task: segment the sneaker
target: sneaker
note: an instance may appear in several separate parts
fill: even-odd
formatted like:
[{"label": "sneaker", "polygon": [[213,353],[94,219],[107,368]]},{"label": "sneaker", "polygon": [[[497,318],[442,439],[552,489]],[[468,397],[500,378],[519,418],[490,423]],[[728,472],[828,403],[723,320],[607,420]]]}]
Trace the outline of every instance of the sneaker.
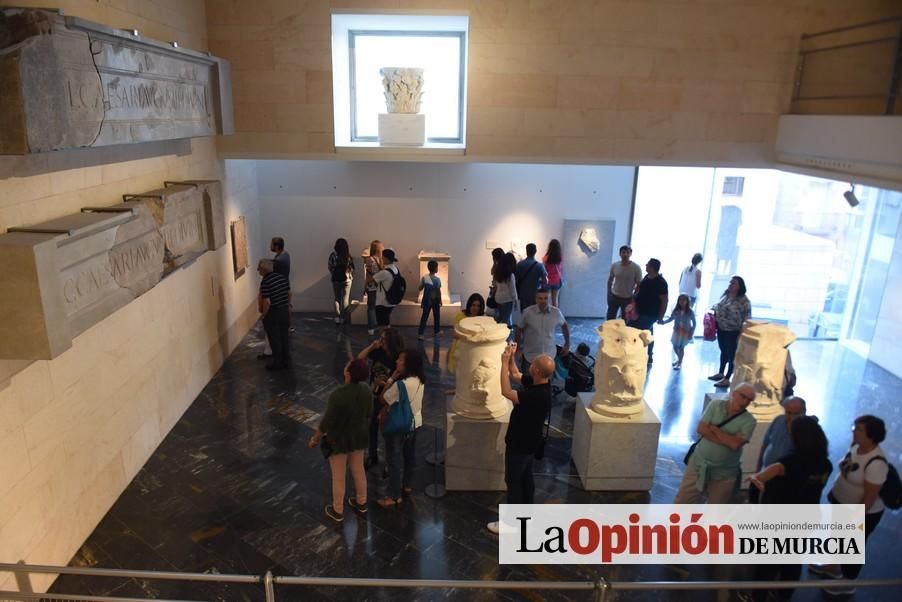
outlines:
[{"label": "sneaker", "polygon": [[499,522],[497,521],[493,521],[495,522],[489,522],[486,526],[487,530],[492,533],[496,535],[500,534]]},{"label": "sneaker", "polygon": [[357,503],[355,498],[353,496],[348,498],[347,504],[360,514],[366,514],[368,509],[366,503],[360,504]]},{"label": "sneaker", "polygon": [[717,374],[709,376],[708,379],[709,380],[715,381],[719,381],[724,379],[724,375],[720,373],[717,373]]},{"label": "sneaker", "polygon": [[840,568],[836,565],[822,564],[808,564],[808,570],[809,574],[815,575],[832,579],[841,579],[843,576]]},{"label": "sneaker", "polygon": [[421,335],[418,335],[418,340],[423,341],[425,340],[425,336],[423,334],[419,334]]},{"label": "sneaker", "polygon": [[726,378],[725,378],[713,384],[717,388],[728,388],[730,385],[730,380]]},{"label": "sneaker", "polygon": [[373,336],[375,334],[375,330],[373,329],[368,329],[367,331],[368,335]]},{"label": "sneaker", "polygon": [[324,511],[326,515],[334,521],[339,523],[343,521],[343,513],[336,512],[331,504],[325,506]]},{"label": "sneaker", "polygon": [[334,316],[334,323],[337,324],[341,324],[342,321],[341,318],[336,316],[335,318]]}]

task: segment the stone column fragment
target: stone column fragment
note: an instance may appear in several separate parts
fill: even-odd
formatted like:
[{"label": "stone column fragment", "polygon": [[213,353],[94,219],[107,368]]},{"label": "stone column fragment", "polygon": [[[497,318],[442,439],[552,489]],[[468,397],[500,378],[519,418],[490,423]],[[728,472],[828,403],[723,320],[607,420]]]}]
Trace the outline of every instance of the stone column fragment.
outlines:
[{"label": "stone column fragment", "polygon": [[592,410],[601,414],[615,416],[626,416],[643,413],[643,395],[648,363],[647,347],[653,340],[651,332],[630,327],[621,319],[605,321],[597,330],[599,341],[594,372],[596,391],[592,399]]},{"label": "stone column fragment", "polygon": [[501,371],[501,359],[510,331],[506,325],[497,323],[490,317],[480,316],[462,319],[455,328],[455,334],[458,338],[455,362],[456,386],[455,394],[451,402],[451,411],[465,417],[479,419],[489,419],[502,417],[509,411],[510,403],[501,393],[500,377]]}]

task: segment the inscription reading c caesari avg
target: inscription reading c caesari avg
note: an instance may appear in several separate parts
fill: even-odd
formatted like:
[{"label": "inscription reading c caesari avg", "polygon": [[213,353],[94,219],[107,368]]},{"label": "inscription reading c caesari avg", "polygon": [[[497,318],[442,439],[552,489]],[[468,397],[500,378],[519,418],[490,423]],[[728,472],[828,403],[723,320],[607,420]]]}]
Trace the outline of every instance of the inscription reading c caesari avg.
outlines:
[{"label": "inscription reading c caesari avg", "polygon": [[203,85],[172,82],[147,82],[123,84],[118,78],[106,84],[105,94],[99,83],[73,80],[67,80],[66,89],[70,107],[77,109],[146,109],[167,110],[175,112],[184,111],[206,112],[206,91]]}]

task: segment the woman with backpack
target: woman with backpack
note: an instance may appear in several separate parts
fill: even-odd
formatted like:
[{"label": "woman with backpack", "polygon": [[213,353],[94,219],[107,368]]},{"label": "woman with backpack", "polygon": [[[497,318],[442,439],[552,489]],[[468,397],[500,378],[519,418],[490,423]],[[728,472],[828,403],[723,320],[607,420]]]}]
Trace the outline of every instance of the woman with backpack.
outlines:
[{"label": "woman with backpack", "polygon": [[415,431],[423,424],[422,409],[425,381],[425,374],[422,354],[418,350],[408,349],[399,354],[396,364],[396,369],[387,383],[382,396],[386,406],[382,411],[381,416],[389,476],[387,495],[378,500],[379,505],[385,508],[396,506],[402,502],[402,494],[407,495],[412,493],[412,482],[415,463]]},{"label": "woman with backpack", "polygon": [[350,292],[355,266],[349,250],[348,240],[339,237],[335,242],[333,250],[328,259],[328,267],[333,288],[335,313],[334,322],[339,325],[348,320],[348,312],[350,304]]},{"label": "woman with backpack", "polygon": [[[848,452],[839,465],[840,472],[827,497],[828,501],[835,504],[863,504],[865,508],[864,534],[865,543],[882,518],[886,506],[881,496],[881,491],[890,474],[890,467],[885,453],[878,445],[885,439],[886,433],[885,422],[881,419],[871,415],[862,415],[854,420],[852,434],[852,444]],[[858,564],[847,565],[809,565],[809,573],[835,579],[856,579],[864,565]],[[834,595],[850,595],[855,593],[855,588],[825,588],[826,593]]]}]

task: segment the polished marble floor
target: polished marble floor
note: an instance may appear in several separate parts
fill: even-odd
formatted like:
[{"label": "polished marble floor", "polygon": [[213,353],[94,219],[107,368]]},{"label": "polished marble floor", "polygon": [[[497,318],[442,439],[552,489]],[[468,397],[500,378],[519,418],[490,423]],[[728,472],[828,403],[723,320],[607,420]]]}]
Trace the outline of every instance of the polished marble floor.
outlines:
[{"label": "polished marble floor", "polygon": [[[417,343],[414,328],[402,328],[409,345],[418,344],[428,358],[428,380],[423,426],[417,437],[418,464],[414,495],[397,509],[384,510],[372,504],[366,519],[347,511],[344,523],[335,525],[321,512],[330,492],[327,466],[318,451],[305,446],[348,357],[363,348],[369,340],[363,327],[337,327],[326,315],[294,315],[293,354],[296,366],[291,372],[267,373],[255,356],[262,349],[259,329],[251,332],[197,398],[71,561],[73,565],[191,572],[302,575],[306,576],[531,580],[659,580],[738,579],[748,577],[747,567],[709,566],[498,566],[497,541],[483,526],[495,516],[504,493],[451,493],[436,501],[424,495],[424,487],[442,476],[423,460],[443,434],[445,393],[453,388],[453,377],[444,369],[451,333]],[[555,403],[551,441],[537,481],[538,502],[603,503],[670,502],[681,477],[682,458],[701,410],[704,393],[714,389],[704,377],[716,371],[717,345],[699,340],[688,348],[682,371],[670,370],[668,328],[659,326],[656,360],[647,384],[646,397],[663,422],[654,485],[650,492],[624,493],[584,492],[569,460],[574,406],[564,395]],[[871,413],[884,417],[891,432],[883,448],[902,467],[902,381],[834,342],[798,341],[791,347],[799,378],[797,392],[809,401],[809,413],[818,414],[831,440],[831,458],[839,460],[850,442],[850,423],[857,414]],[[262,600],[261,588],[68,576],[57,579],[53,592],[195,600]],[[396,590],[279,587],[277,600],[355,599],[591,600],[591,593],[567,594],[529,590],[504,592]],[[861,578],[902,577],[898,551],[902,525],[899,513],[887,513],[868,545],[868,561]],[[614,600],[734,600],[735,594],[727,592],[618,592]],[[596,348],[595,321],[573,320],[573,344],[584,341]],[[855,600],[899,601],[900,590],[859,590]],[[384,486],[378,470],[369,473],[370,499]],[[818,592],[797,591],[795,601],[822,599]]]}]

